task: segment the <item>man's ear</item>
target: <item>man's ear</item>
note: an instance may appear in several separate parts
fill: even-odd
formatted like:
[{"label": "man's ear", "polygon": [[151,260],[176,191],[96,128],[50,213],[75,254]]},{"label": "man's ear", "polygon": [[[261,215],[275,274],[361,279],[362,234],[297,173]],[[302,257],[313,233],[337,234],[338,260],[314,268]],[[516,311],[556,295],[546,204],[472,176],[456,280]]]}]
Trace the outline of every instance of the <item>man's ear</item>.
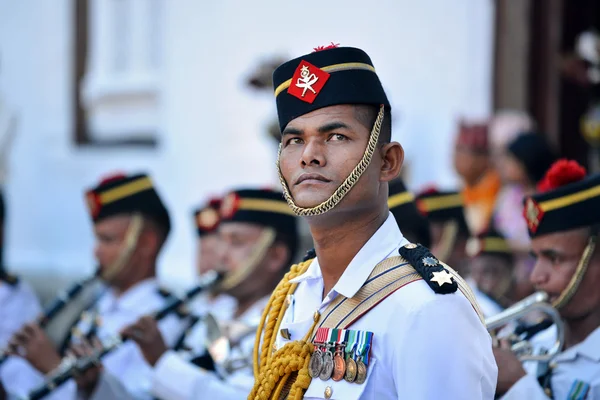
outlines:
[{"label": "man's ear", "polygon": [[400,173],[404,158],[404,151],[401,145],[397,142],[391,142],[381,146],[382,164],[380,174],[380,182],[389,182],[396,178]]},{"label": "man's ear", "polygon": [[157,233],[145,228],[141,233],[138,239],[138,247],[143,255],[147,256],[155,252],[158,247],[159,239]]},{"label": "man's ear", "polygon": [[268,265],[268,269],[272,272],[282,271],[282,269],[287,267],[285,264],[289,257],[289,248],[280,242],[273,245],[270,250],[270,259]]}]

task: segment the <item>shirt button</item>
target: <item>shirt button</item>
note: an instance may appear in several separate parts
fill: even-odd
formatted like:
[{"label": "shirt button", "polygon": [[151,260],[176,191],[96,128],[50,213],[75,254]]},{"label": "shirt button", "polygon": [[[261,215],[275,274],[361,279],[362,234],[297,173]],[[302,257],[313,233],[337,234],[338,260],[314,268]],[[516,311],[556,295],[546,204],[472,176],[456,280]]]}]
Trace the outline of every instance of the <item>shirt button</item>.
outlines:
[{"label": "shirt button", "polygon": [[329,386],[327,386],[324,392],[324,395],[326,399],[330,399],[332,395],[333,391],[331,387]]}]

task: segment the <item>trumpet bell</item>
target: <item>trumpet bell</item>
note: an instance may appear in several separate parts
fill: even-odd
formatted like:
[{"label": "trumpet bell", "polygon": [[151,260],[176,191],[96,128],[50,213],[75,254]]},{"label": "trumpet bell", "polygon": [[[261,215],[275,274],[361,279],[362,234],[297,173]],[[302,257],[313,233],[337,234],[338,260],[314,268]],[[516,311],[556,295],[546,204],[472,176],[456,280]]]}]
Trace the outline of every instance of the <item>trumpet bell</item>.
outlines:
[{"label": "trumpet bell", "polygon": [[497,330],[512,323],[516,326],[516,322],[524,316],[533,312],[542,312],[549,316],[556,328],[556,338],[555,342],[549,350],[542,354],[534,354],[535,349],[531,342],[522,338],[523,334],[516,334],[514,330],[506,335],[511,343],[511,349],[519,359],[521,361],[533,361],[548,362],[552,359],[562,350],[564,343],[564,325],[558,312],[548,301],[548,295],[543,292],[536,292],[505,310],[485,320],[487,330],[493,333]]}]

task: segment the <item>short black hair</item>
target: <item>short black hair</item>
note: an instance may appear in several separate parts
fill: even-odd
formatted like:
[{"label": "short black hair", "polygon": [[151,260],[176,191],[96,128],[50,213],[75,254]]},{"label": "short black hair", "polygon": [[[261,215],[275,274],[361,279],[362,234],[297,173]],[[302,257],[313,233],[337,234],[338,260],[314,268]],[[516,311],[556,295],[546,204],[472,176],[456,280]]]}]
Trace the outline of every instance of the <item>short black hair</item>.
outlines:
[{"label": "short black hair", "polygon": [[[354,113],[356,119],[371,132],[379,112],[379,107],[372,105],[355,105],[354,108],[355,112]],[[385,107],[384,117],[378,142],[381,144],[386,144],[391,141],[392,123],[391,112],[391,108]]]}]

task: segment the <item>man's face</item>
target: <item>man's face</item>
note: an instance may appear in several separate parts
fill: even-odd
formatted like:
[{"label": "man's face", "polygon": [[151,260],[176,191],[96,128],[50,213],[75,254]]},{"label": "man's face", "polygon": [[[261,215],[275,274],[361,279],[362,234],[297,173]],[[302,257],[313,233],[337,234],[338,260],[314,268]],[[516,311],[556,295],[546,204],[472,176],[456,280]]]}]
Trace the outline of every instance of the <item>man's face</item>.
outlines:
[{"label": "man's face", "polygon": [[197,273],[201,275],[210,271],[217,269],[219,265],[220,252],[222,247],[220,243],[219,236],[217,233],[211,233],[205,235],[198,239],[198,247],[199,251],[197,265]]},{"label": "man's face", "polygon": [[511,266],[506,258],[490,255],[479,255],[471,260],[470,267],[470,272],[472,277],[480,290],[496,299],[498,299],[505,295],[510,283],[512,276]]},{"label": "man's face", "polygon": [[116,262],[123,250],[124,241],[131,219],[129,216],[114,216],[102,220],[96,223],[94,227],[95,237],[95,257],[100,266],[102,273],[107,272],[110,267]]},{"label": "man's face", "polygon": [[[536,289],[548,292],[551,301],[555,300],[565,290],[574,274],[588,240],[588,229],[578,229],[569,231],[553,233],[537,237],[532,239],[532,250],[537,258],[536,263],[531,275],[531,280]],[[570,301],[559,311],[565,319],[579,318],[584,316],[600,307],[600,291],[597,286],[600,281],[600,258],[597,250],[591,259],[586,273],[577,291]]]},{"label": "man's face", "polygon": [[[323,108],[301,116],[291,121],[283,131],[280,164],[281,172],[287,183],[291,194],[297,206],[307,208],[314,207],[327,200],[348,176],[362,158],[370,135],[370,129],[365,126],[356,118],[354,105],[337,105]],[[377,151],[368,169],[342,203],[358,205],[367,198],[377,196],[379,184],[379,171],[382,162]]]},{"label": "man's face", "polygon": [[489,158],[488,154],[476,152],[469,148],[461,145],[456,145],[454,153],[454,166],[457,173],[465,180],[469,183],[471,183],[479,178],[486,170],[489,166]]}]

